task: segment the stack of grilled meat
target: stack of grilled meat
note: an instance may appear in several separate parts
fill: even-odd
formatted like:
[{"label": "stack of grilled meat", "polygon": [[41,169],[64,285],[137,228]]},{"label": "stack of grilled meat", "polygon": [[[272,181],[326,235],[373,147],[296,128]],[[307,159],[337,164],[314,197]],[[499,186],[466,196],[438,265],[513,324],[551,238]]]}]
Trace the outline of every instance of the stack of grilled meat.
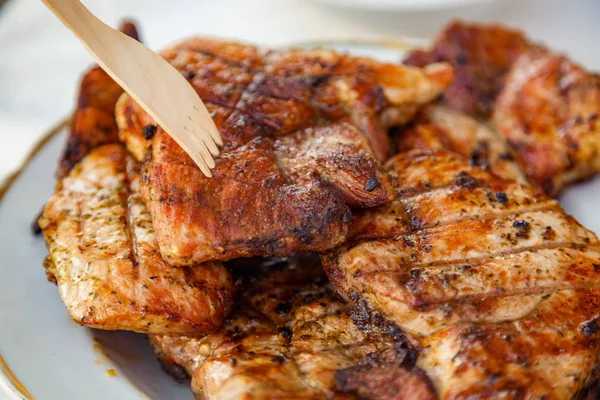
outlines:
[{"label": "stack of grilled meat", "polygon": [[[412,52],[403,64],[390,64],[324,50],[269,51],[247,45],[210,39],[191,39],[161,54],[188,79],[207,105],[225,143],[211,178],[206,178],[177,144],[97,66],[84,76],[66,148],[59,165],[56,189],[39,222],[50,252],[44,265],[74,321],[91,328],[144,332],[165,369],[178,379],[191,378],[192,393],[199,399],[569,399],[587,396],[598,376],[600,356],[600,243],[597,237],[564,212],[554,197],[569,183],[594,175],[600,168],[600,78],[510,29],[453,22],[442,32],[431,49]],[[126,23],[123,30],[136,38],[135,27]]]}]

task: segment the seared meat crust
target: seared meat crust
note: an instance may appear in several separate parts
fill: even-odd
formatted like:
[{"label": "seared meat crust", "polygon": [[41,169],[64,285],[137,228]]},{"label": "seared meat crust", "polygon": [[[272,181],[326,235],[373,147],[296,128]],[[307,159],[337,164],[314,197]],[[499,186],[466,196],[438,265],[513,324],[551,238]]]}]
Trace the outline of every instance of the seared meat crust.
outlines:
[{"label": "seared meat crust", "polygon": [[378,324],[394,324],[421,350],[417,364],[431,379],[441,399],[535,398],[569,399],[578,395],[596,378],[598,361],[597,321],[600,290],[600,244],[597,237],[563,212],[558,203],[522,184],[501,179],[470,165],[457,155],[442,151],[415,151],[396,156],[387,165],[396,186],[397,199],[390,205],[357,213],[353,220],[355,240],[324,257],[325,271],[339,293],[357,308],[360,323],[370,325],[376,332]]},{"label": "seared meat crust", "polygon": [[600,171],[600,121],[598,117],[600,110],[600,77],[585,70],[568,59],[544,49],[535,49],[519,57],[507,78],[504,87],[497,100],[492,120],[499,133],[503,135],[514,150],[519,162],[531,183],[554,197],[568,184],[585,179]]},{"label": "seared meat crust", "polygon": [[45,265],[49,276],[56,281],[62,299],[75,322],[98,329],[125,330],[148,333],[168,333],[174,335],[206,333],[217,328],[229,312],[233,301],[234,284],[228,271],[218,261],[182,268],[176,268],[164,262],[160,255],[149,215],[139,195],[139,180],[134,161],[119,143],[96,148],[72,170],[48,202],[40,222],[49,252],[48,261]]},{"label": "seared meat crust", "polygon": [[342,242],[348,233],[349,207],[368,207],[388,203],[393,197],[390,181],[379,162],[387,157],[389,149],[386,127],[409,120],[421,105],[435,98],[450,83],[451,71],[447,65],[433,65],[424,70],[374,62],[366,58],[352,57],[325,50],[275,52],[263,52],[251,46],[214,40],[193,39],[164,52],[163,56],[186,76],[205,102],[226,144],[210,179],[206,178],[174,141],[159,128],[144,128],[154,123],[126,94],[119,101],[116,112],[121,138],[138,160],[145,160],[142,193],[151,213],[163,256],[174,265],[186,265],[211,259],[226,260],[239,257],[285,255],[293,251],[325,251]]},{"label": "seared meat crust", "polygon": [[[533,186],[551,196],[557,196],[565,186],[590,177],[600,171],[600,148],[598,116],[600,112],[600,78],[565,57],[530,43],[521,32],[494,25],[468,24],[456,21],[444,28],[431,50],[413,52],[404,62],[409,65],[423,66],[442,61],[450,63],[454,69],[455,80],[444,93],[443,102],[449,106],[478,118],[491,119],[492,125],[508,144],[525,176]],[[454,137],[452,129],[442,132],[431,126],[420,122],[416,128],[405,133],[403,149],[422,147],[429,143],[431,147],[456,149],[438,142],[445,134]]]},{"label": "seared meat crust", "polygon": [[[94,66],[84,75],[79,88],[77,105],[72,117],[64,151],[57,167],[56,176],[59,181],[82,159],[93,149],[102,145],[118,142],[118,129],[115,119],[114,113],[116,102],[124,90],[98,66]],[[120,30],[134,39],[139,40],[137,29],[133,23],[126,21],[121,25]]]},{"label": "seared meat crust", "polygon": [[455,79],[443,95],[443,101],[451,107],[476,117],[487,117],[491,115],[496,97],[503,86],[505,77],[518,57],[533,46],[525,37],[521,31],[509,29],[504,26],[489,24],[470,24],[459,21],[453,21],[442,30],[431,49],[414,51],[404,60],[404,64],[422,67],[435,62],[448,62],[454,70]]},{"label": "seared meat crust", "polygon": [[354,393],[361,399],[380,400],[409,399],[414,400],[437,400],[437,395],[429,379],[422,370],[414,366],[417,358],[415,352],[407,347],[405,343],[396,343],[388,349],[381,352],[368,354],[356,365],[336,372],[335,380],[339,388],[345,392]]},{"label": "seared meat crust", "polygon": [[[337,389],[334,379],[336,370],[350,367],[367,355],[386,350],[393,344],[392,340],[376,335],[369,338],[354,325],[349,315],[349,307],[334,295],[322,272],[318,261],[293,257],[288,264],[263,267],[257,279],[250,281],[236,308],[221,330],[200,338],[177,338],[161,335],[150,335],[150,340],[157,353],[167,365],[177,364],[185,367],[192,377],[192,389],[199,399],[234,399],[261,398],[294,399],[354,398],[353,394],[345,396]],[[421,370],[418,385],[430,384]],[[412,366],[406,369],[418,374],[419,368]],[[395,366],[398,374],[405,367]],[[409,396],[404,399],[419,399]]]},{"label": "seared meat crust", "polygon": [[417,117],[408,125],[396,128],[392,131],[396,152],[398,153],[416,149],[445,149],[457,153],[470,160],[472,164],[490,171],[499,177],[525,183],[526,179],[514,157],[511,149],[502,137],[491,127],[461,112],[442,105],[430,105],[421,110]]}]

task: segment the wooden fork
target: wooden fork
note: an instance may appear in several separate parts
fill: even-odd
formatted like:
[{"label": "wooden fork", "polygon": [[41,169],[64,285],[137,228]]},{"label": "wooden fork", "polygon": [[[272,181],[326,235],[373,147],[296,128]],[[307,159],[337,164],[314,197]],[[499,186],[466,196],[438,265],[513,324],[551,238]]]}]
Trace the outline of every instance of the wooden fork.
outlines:
[{"label": "wooden fork", "polygon": [[45,5],[76,35],[101,67],[181,146],[208,178],[212,176],[210,169],[214,168],[215,164],[213,157],[219,154],[218,146],[222,146],[222,139],[206,107],[196,92],[182,74],[161,57],[139,42],[108,26],[97,18],[78,0],[42,0]]}]

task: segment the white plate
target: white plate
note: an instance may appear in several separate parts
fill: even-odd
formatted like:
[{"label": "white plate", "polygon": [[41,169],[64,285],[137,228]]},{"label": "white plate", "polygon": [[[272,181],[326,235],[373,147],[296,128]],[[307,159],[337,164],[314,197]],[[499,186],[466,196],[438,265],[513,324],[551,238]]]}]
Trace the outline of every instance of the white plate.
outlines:
[{"label": "white plate", "polygon": [[[62,129],[36,152],[8,189],[0,203],[0,306],[0,386],[14,399],[84,399],[89,400],[112,399],[153,399],[192,398],[188,384],[179,385],[161,371],[143,335],[118,332],[103,332],[81,327],[70,319],[54,285],[47,282],[42,265],[46,252],[43,240],[30,234],[30,223],[53,190],[53,173],[67,132]],[[564,207],[594,231],[600,232],[600,213],[596,212],[600,196],[600,179],[569,189],[563,198]],[[399,60],[409,44],[415,42],[411,40],[400,44],[387,43],[378,45],[354,42],[340,43],[328,46],[391,61]],[[116,375],[111,378],[106,371],[113,369]]]},{"label": "white plate", "polygon": [[313,1],[338,7],[352,8],[357,9],[383,11],[387,10],[406,11],[414,11],[441,10],[458,7],[490,3],[499,0],[313,0]]}]

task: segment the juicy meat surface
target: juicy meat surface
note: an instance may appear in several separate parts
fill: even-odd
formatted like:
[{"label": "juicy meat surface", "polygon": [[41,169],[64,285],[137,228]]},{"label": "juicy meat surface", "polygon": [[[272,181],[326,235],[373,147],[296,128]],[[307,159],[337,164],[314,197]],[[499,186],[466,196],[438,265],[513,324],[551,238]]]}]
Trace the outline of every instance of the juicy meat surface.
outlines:
[{"label": "juicy meat surface", "polygon": [[461,112],[442,105],[431,105],[424,108],[410,124],[396,128],[392,131],[396,152],[403,152],[415,149],[445,149],[457,153],[470,160],[472,164],[487,170],[502,178],[515,180],[523,183],[527,181],[517,162],[511,149],[504,139],[491,127]]},{"label": "juicy meat surface", "polygon": [[[124,90],[98,66],[93,66],[82,78],[79,89],[76,108],[71,119],[69,130],[64,150],[57,167],[56,176],[59,181],[82,159],[93,149],[102,145],[118,142],[118,129],[114,115],[115,105]],[[135,25],[130,22],[124,22],[120,28],[122,32],[139,41],[139,36]]]},{"label": "juicy meat surface", "polygon": [[206,336],[197,338],[179,338],[160,335],[150,335],[150,341],[163,364],[184,366],[192,378],[192,388],[197,398],[204,399],[297,399],[354,398],[353,393],[344,394],[337,387],[335,381],[336,370],[349,368],[367,355],[388,349],[395,342],[382,336],[368,337],[353,324],[349,307],[336,296],[325,278],[318,260],[295,256],[287,263],[263,268],[257,279],[250,281],[232,314],[220,330]]},{"label": "juicy meat surface", "polygon": [[458,21],[453,21],[442,30],[431,49],[413,51],[403,63],[411,65],[422,67],[435,62],[447,62],[453,66],[455,79],[444,94],[443,99],[451,107],[477,117],[489,117],[493,109],[495,98],[503,85],[505,77],[518,57],[532,46],[521,31],[510,29],[504,26],[489,24],[471,24]]},{"label": "juicy meat surface", "polygon": [[49,278],[57,283],[60,295],[74,321],[82,325],[109,330],[126,330],[148,333],[168,333],[172,335],[202,334],[217,328],[229,312],[233,303],[234,285],[229,273],[221,263],[210,262],[190,267],[174,267],[164,262],[160,255],[150,217],[139,195],[139,180],[135,162],[122,145],[113,144],[96,148],[71,170],[53,196],[49,199],[40,222],[49,252],[48,260],[45,264]]},{"label": "juicy meat surface", "polygon": [[394,179],[397,199],[390,205],[361,212],[354,216],[353,241],[324,256],[324,266],[328,276],[340,294],[355,306],[359,322],[376,331],[379,325],[392,324],[406,334],[410,343],[420,351],[416,365],[427,373],[441,399],[543,398],[548,399],[568,399],[576,397],[597,377],[600,307],[600,243],[595,235],[564,213],[559,204],[529,187],[513,181],[503,180],[469,164],[457,155],[448,152],[420,150],[401,154],[389,161],[387,167]]},{"label": "juicy meat surface", "polygon": [[335,380],[339,388],[346,392],[355,393],[360,399],[383,400],[409,399],[414,400],[437,400],[437,395],[430,380],[420,368],[415,367],[416,353],[407,347],[405,343],[396,343],[388,349],[378,353],[371,353],[362,358],[358,364],[336,372]]},{"label": "juicy meat surface", "polygon": [[600,111],[600,76],[588,72],[565,57],[543,49],[535,49],[519,57],[507,78],[504,87],[497,100],[492,120],[499,133],[503,135],[514,150],[522,167],[531,183],[540,188],[550,195],[557,195],[565,185],[588,177],[600,171],[600,122],[598,118]]},{"label": "juicy meat surface", "polygon": [[349,207],[370,207],[387,203],[394,197],[388,177],[380,164],[390,152],[386,127],[408,121],[421,106],[437,97],[450,82],[452,74],[450,67],[444,64],[431,65],[423,69],[378,63],[369,59],[349,56],[326,50],[263,51],[251,46],[214,40],[192,39],[164,52],[163,56],[189,80],[209,108],[225,142],[222,153],[217,159],[212,179],[206,178],[177,144],[154,123],[131,98],[125,95],[118,101],[116,113],[121,139],[138,160],[145,162],[142,183],[142,194],[150,210],[163,257],[175,265],[186,265],[211,259],[226,260],[240,257],[286,255],[294,251],[324,251],[342,242],[346,236],[350,218]]}]

